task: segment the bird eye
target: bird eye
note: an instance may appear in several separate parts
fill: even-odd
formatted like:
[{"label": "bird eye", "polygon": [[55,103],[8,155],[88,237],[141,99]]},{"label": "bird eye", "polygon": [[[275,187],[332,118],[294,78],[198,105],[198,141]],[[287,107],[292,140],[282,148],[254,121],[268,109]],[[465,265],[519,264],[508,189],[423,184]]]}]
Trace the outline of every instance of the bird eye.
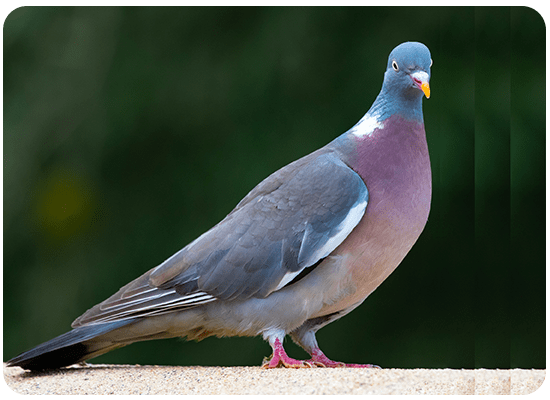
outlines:
[{"label": "bird eye", "polygon": [[431,59],[430,66],[431,68],[433,64],[433,59]]},{"label": "bird eye", "polygon": [[394,59],[394,61],[392,61],[392,66],[395,71],[399,71],[399,68],[397,63]]}]

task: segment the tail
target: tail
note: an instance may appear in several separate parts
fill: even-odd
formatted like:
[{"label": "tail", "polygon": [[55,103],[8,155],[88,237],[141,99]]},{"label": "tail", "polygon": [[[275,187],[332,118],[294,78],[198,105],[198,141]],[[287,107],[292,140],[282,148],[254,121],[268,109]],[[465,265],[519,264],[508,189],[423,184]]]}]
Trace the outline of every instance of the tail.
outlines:
[{"label": "tail", "polygon": [[133,322],[133,319],[124,320],[100,324],[83,326],[74,329],[15,357],[7,362],[7,366],[18,366],[31,371],[40,370],[53,369],[74,364],[94,357],[105,353],[116,348],[121,347],[128,343],[118,343],[110,341],[93,340],[114,330]]}]

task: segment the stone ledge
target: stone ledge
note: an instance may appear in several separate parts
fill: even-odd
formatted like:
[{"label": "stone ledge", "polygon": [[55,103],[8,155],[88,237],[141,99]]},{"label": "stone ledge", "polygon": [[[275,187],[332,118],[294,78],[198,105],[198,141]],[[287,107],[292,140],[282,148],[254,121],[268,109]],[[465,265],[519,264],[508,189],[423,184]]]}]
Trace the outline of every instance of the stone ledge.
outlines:
[{"label": "stone ledge", "polygon": [[121,395],[144,394],[184,394],[205,395],[209,394],[230,395],[264,394],[269,395],[289,394],[300,395],[311,394],[315,395],[328,394],[338,395],[347,394],[439,394],[443,395],[466,394],[529,394],[541,387],[545,378],[545,370],[532,370],[518,369],[510,370],[396,369],[327,369],[321,368],[292,370],[284,369],[263,370],[258,367],[194,367],[107,365],[92,364],[85,366],[76,366],[51,372],[29,373],[18,367],[8,367],[4,365],[4,379],[10,389],[21,394],[117,394]]}]

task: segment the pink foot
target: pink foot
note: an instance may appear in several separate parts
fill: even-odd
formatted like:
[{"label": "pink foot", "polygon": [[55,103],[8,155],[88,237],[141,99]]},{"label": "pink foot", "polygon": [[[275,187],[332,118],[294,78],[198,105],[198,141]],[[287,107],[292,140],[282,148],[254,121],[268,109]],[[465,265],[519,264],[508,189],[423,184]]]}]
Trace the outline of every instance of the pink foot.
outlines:
[{"label": "pink foot", "polygon": [[334,361],[329,359],[319,348],[315,348],[311,354],[312,358],[308,362],[320,367],[335,368],[341,368],[345,367],[350,368],[369,368],[382,369],[379,366],[371,364],[349,364],[341,362]]},{"label": "pink foot", "polygon": [[265,359],[262,364],[261,368],[267,369],[274,368],[281,366],[288,368],[310,368],[314,367],[314,365],[306,361],[297,360],[289,357],[286,353],[279,339],[275,339],[273,349],[273,353],[270,359]]}]

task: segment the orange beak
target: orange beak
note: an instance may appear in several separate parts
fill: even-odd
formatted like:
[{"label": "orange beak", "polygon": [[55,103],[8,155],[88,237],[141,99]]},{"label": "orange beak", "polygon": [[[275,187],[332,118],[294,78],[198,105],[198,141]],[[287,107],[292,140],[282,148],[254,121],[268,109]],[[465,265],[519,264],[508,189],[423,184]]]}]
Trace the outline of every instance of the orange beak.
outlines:
[{"label": "orange beak", "polygon": [[426,72],[422,71],[415,71],[410,75],[414,82],[417,87],[423,92],[427,99],[431,96],[430,95],[429,76]]},{"label": "orange beak", "polygon": [[430,87],[428,82],[422,82],[421,86],[420,87],[423,92],[428,100],[430,97]]}]

